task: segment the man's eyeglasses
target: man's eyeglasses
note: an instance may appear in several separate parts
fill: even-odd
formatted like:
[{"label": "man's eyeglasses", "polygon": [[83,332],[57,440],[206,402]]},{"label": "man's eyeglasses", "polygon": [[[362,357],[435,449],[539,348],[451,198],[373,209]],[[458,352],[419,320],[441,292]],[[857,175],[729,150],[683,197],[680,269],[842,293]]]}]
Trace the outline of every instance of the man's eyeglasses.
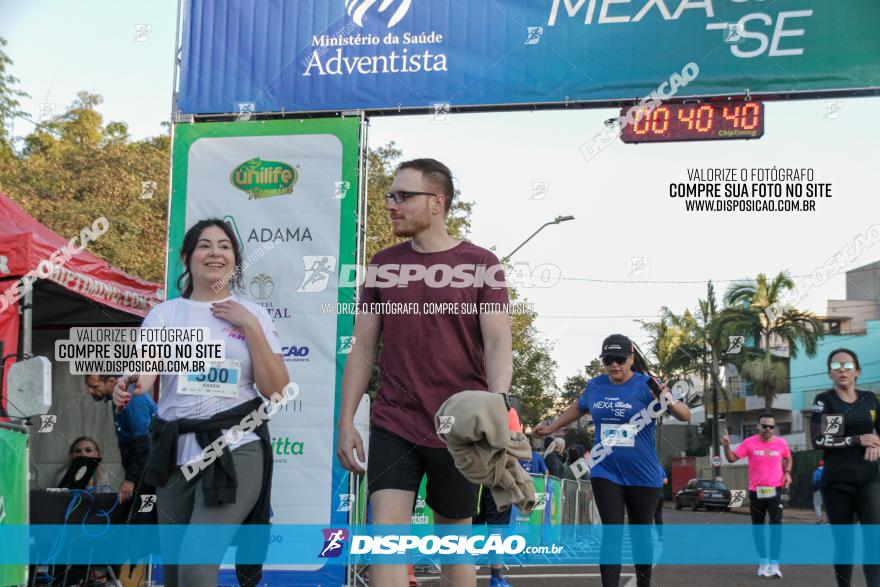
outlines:
[{"label": "man's eyeglasses", "polygon": [[611,356],[602,356],[602,362],[605,366],[609,366],[612,364],[616,364],[621,365],[625,364],[628,358],[627,357]]},{"label": "man's eyeglasses", "polygon": [[763,424],[759,425],[764,429],[772,430],[775,429],[776,426],[774,425]]},{"label": "man's eyeglasses", "polygon": [[396,191],[394,192],[389,192],[385,194],[386,201],[393,201],[398,204],[402,204],[412,197],[421,195],[434,196],[439,195],[435,193],[411,191]]},{"label": "man's eyeglasses", "polygon": [[853,361],[849,361],[843,362],[842,363],[838,361],[834,361],[830,363],[830,370],[837,370],[842,368],[846,370],[853,370],[855,366]]}]

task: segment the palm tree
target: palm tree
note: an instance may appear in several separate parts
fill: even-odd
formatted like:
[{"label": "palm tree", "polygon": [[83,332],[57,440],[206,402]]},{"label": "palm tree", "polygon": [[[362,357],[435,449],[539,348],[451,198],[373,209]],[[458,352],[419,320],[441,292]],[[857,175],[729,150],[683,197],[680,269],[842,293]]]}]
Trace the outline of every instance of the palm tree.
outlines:
[{"label": "palm tree", "polygon": [[[729,422],[730,402],[726,387],[721,378],[721,360],[728,347],[720,319],[714,286],[711,281],[707,285],[707,297],[698,301],[698,310],[694,313],[687,309],[680,317],[666,307],[660,308],[660,321],[653,323],[642,322],[643,326],[649,333],[651,344],[650,349],[657,362],[658,371],[664,374],[671,382],[676,379],[685,380],[688,373],[700,373],[704,391],[710,389],[717,390],[725,401],[727,417]],[[717,425],[713,429],[713,446],[717,449]],[[714,422],[718,414],[713,414]]]},{"label": "palm tree", "polygon": [[762,272],[755,280],[746,280],[732,283],[725,295],[725,307],[720,316],[720,327],[724,334],[750,336],[758,347],[759,341],[764,343],[764,358],[746,359],[742,367],[742,375],[752,383],[757,394],[765,398],[765,408],[769,410],[776,395],[784,389],[786,382],[785,370],[778,362],[774,362],[771,350],[771,337],[778,337],[787,344],[792,357],[797,357],[799,342],[809,358],[816,355],[821,325],[811,312],[800,310],[783,302],[786,293],[794,287],[794,282],[788,274],[781,272],[771,280]]},{"label": "palm tree", "polygon": [[721,314],[718,310],[714,286],[711,280],[707,285],[707,298],[699,300],[699,311],[698,320],[700,337],[699,341],[704,351],[705,370],[709,381],[709,387],[719,392],[725,402],[726,421],[730,422],[730,398],[726,387],[721,378],[721,358],[726,352],[729,346],[728,341],[725,336]]},{"label": "palm tree", "polygon": [[[649,337],[648,356],[653,359],[651,367],[652,372],[671,387],[679,381],[689,382],[686,375],[699,369],[699,348],[694,339],[694,319],[688,310],[680,317],[665,306],[660,309],[660,319],[656,322],[639,321]],[[657,420],[657,436],[656,440],[658,453],[662,444],[663,418]]]}]

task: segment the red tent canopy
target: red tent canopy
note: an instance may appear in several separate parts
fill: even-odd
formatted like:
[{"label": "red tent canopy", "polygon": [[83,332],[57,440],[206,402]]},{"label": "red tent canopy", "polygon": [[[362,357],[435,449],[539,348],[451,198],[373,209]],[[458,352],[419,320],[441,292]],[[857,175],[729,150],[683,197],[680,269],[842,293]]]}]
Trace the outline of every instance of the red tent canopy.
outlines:
[{"label": "red tent canopy", "polygon": [[[47,279],[39,279],[33,282],[33,301],[32,316],[34,329],[78,325],[123,325],[138,324],[151,308],[162,301],[165,293],[160,285],[140,279],[115,268],[97,256],[83,250],[61,263],[65,257],[56,255],[57,264]],[[4,194],[0,193],[0,296],[16,285],[20,285],[24,276],[35,270],[41,261],[49,261],[52,254],[68,246],[69,241],[48,228],[26,213]],[[15,296],[11,290],[0,303],[0,355],[6,356],[18,353],[19,337],[19,305],[25,293],[23,288]],[[81,246],[80,235],[76,235],[74,245]],[[0,407],[5,408],[5,392],[0,400]]]},{"label": "red tent canopy", "polygon": [[[52,272],[48,279],[73,292],[106,306],[143,317],[152,307],[160,302],[164,294],[160,285],[137,278],[113,267],[109,263],[87,251],[82,251],[69,259],[63,266]],[[12,277],[20,278],[36,268],[40,260],[48,260],[51,254],[67,246],[68,241],[26,213],[4,194],[0,193],[0,279]]]}]

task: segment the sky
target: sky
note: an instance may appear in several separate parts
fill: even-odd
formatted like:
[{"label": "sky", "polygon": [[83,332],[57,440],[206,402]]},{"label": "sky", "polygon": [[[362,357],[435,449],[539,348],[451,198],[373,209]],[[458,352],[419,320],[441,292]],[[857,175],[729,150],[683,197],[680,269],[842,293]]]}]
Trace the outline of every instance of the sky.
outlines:
[{"label": "sky", "polygon": [[[663,305],[677,312],[694,307],[712,278],[720,296],[732,280],[785,270],[796,276],[808,276],[880,218],[875,175],[880,143],[880,118],[866,115],[880,109],[880,98],[809,100],[766,103],[765,136],[758,140],[629,145],[616,141],[588,162],[578,148],[603,129],[603,122],[619,113],[609,109],[452,115],[440,122],[427,115],[373,118],[368,131],[371,147],[395,141],[406,158],[435,157],[452,168],[462,198],[475,202],[470,240],[506,256],[540,226],[560,215],[573,215],[575,220],[547,227],[511,259],[534,268],[557,267],[562,279],[552,287],[519,288],[539,315],[536,325],[541,335],[553,344],[559,383],[597,356],[603,337],[620,331],[641,343],[647,339],[636,320],[654,320]],[[40,108],[64,109],[81,89],[101,94],[104,119],[126,121],[135,139],[161,133],[161,123],[170,119],[177,2],[171,0],[66,2],[59,0],[32,0],[26,3],[0,0],[0,32],[22,89],[32,96],[22,106],[35,117]],[[669,197],[669,183],[686,182],[688,168],[763,168],[772,166],[814,169],[816,182],[831,183],[831,197],[817,200],[815,213],[685,212],[683,200]],[[824,315],[827,300],[846,297],[843,273],[810,290],[800,306]],[[880,260],[880,246],[864,250],[848,269]],[[14,132],[25,135],[32,126],[19,120]],[[546,187],[543,197],[535,197],[535,183]]]}]

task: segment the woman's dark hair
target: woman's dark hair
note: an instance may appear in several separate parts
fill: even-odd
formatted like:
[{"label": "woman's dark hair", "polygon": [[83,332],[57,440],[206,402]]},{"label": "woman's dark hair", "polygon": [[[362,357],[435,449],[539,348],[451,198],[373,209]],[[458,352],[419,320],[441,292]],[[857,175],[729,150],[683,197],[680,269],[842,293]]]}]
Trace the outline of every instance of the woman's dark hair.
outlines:
[{"label": "woman's dark hair", "polygon": [[652,376],[647,360],[639,347],[634,343],[632,343],[633,347],[632,352],[634,356],[632,370],[649,376]]},{"label": "woman's dark hair", "polygon": [[177,280],[177,287],[182,293],[182,297],[188,298],[192,295],[193,289],[189,264],[192,255],[195,250],[203,230],[211,226],[215,226],[223,230],[232,245],[235,262],[235,268],[229,277],[233,286],[239,290],[243,290],[243,280],[241,270],[243,264],[240,244],[230,224],[223,220],[216,218],[201,220],[191,227],[185,234],[181,248],[181,256],[184,262],[184,270]]},{"label": "woman's dark hair", "polygon": [[567,451],[567,461],[569,465],[580,459],[583,455],[579,452],[575,446],[570,446]]},{"label": "woman's dark hair", "polygon": [[828,355],[827,361],[827,365],[829,372],[831,369],[831,364],[833,356],[838,353],[845,353],[851,356],[855,365],[855,369],[860,370],[859,359],[855,352],[846,348],[839,348],[834,350]]}]

